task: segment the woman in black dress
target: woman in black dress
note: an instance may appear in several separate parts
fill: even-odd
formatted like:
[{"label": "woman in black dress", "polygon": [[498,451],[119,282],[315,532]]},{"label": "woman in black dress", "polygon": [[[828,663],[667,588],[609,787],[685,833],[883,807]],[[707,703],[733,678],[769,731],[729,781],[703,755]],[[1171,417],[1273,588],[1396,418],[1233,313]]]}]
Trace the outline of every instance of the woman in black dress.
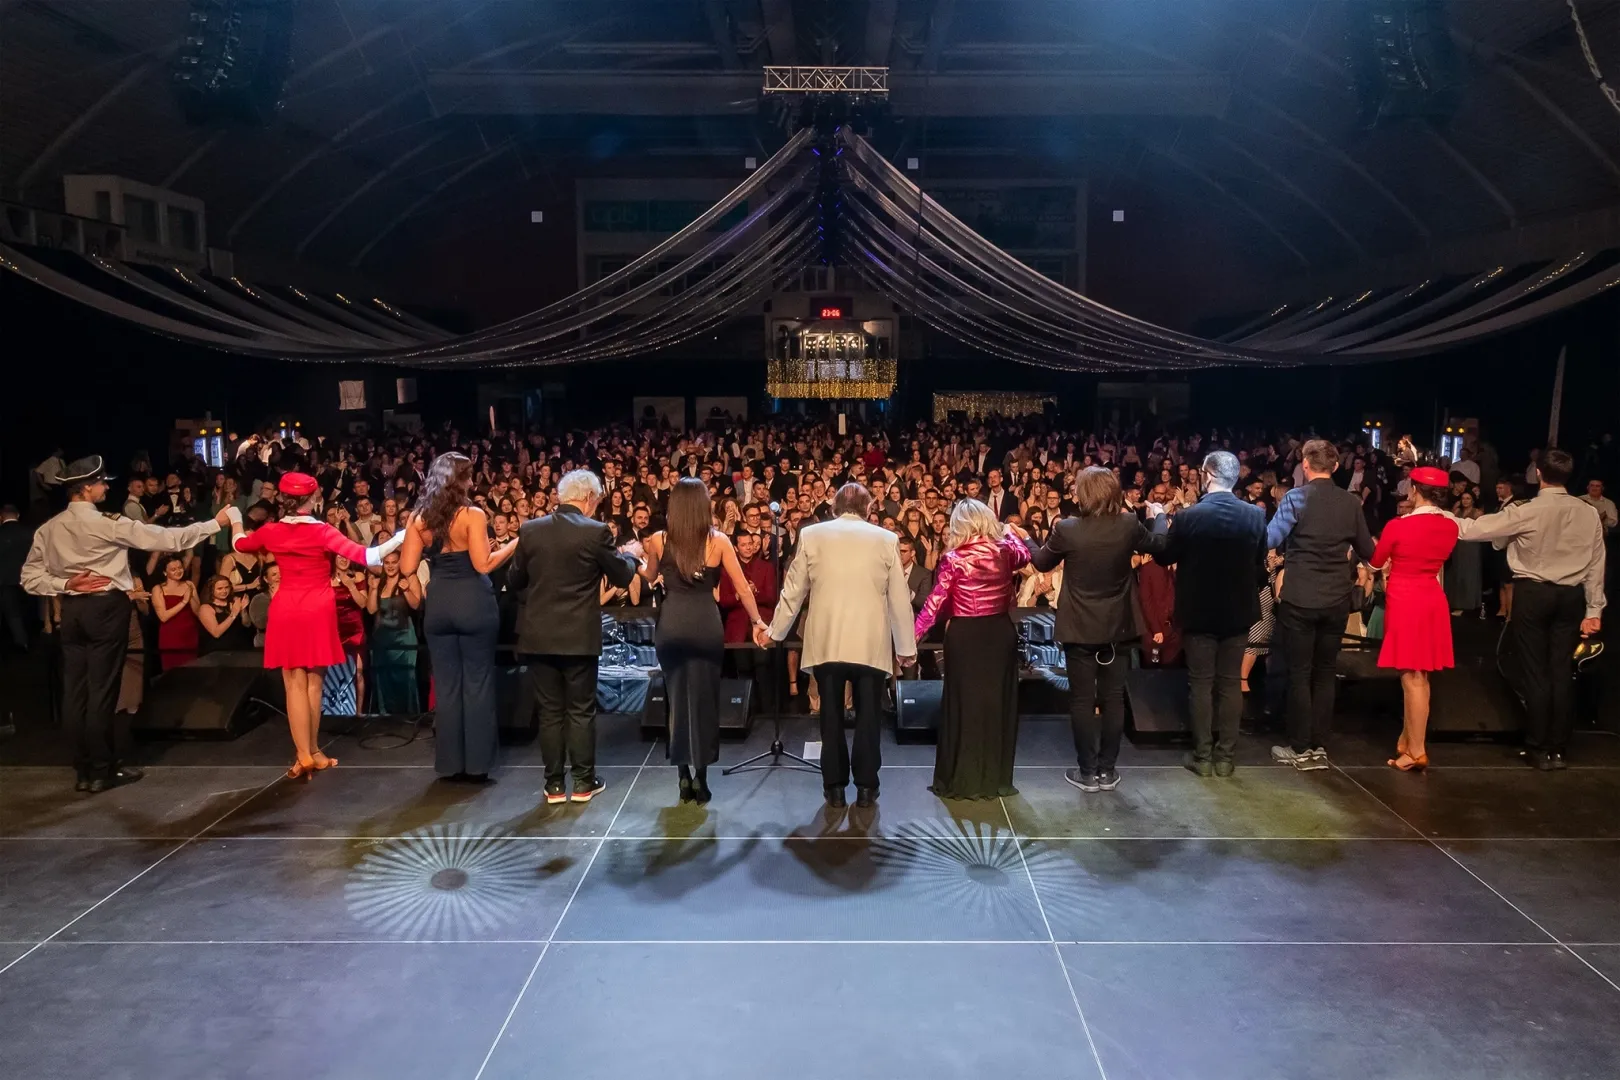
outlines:
[{"label": "woman in black dress", "polygon": [[484,782],[493,766],[499,743],[494,665],[500,615],[488,573],[508,560],[517,546],[516,538],[492,551],[485,512],[469,502],[473,468],[469,457],[450,452],[435,459],[423,488],[417,515],[409,521],[399,563],[401,576],[414,576],[425,553],[432,567],[423,625],[432,664],[435,697],[436,771],[442,779]]},{"label": "woman in black dress", "polygon": [[707,803],[711,796],[706,780],[706,767],[718,759],[721,666],[724,653],[724,628],[715,593],[722,571],[728,576],[754,628],[764,627],[750,585],[741,568],[730,540],[715,527],[707,488],[699,478],[682,478],[670,493],[666,529],[645,539],[642,575],[652,582],[662,575],[666,592],[653,639],[665,683],[668,707],[668,758],[679,767],[680,800]]}]

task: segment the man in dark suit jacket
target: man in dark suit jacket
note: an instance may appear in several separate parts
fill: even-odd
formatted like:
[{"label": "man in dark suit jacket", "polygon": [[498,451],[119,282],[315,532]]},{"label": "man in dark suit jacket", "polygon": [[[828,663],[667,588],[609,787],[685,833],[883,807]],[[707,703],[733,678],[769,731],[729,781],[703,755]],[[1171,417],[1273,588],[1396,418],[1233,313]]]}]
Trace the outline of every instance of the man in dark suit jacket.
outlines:
[{"label": "man in dark suit jacket", "polygon": [[1232,493],[1241,469],[1234,454],[1217,450],[1206,457],[1201,469],[1206,493],[1197,504],[1178,513],[1170,524],[1168,550],[1155,558],[1161,563],[1176,563],[1175,614],[1182,631],[1189,672],[1189,710],[1195,746],[1188,767],[1201,776],[1232,775],[1241,715],[1241,666],[1250,628],[1260,617],[1258,590],[1265,585],[1266,525],[1264,510],[1241,501]]},{"label": "man in dark suit jacket", "polygon": [[30,602],[20,583],[20,576],[32,542],[32,531],[20,522],[17,507],[8,504],[0,508],[0,617],[6,637],[19,651],[26,652],[29,646]]},{"label": "man in dark suit jacket", "polygon": [[1286,543],[1283,582],[1276,610],[1275,640],[1281,645],[1289,674],[1287,714],[1289,745],[1272,747],[1272,758],[1302,771],[1328,769],[1326,744],[1334,709],[1336,660],[1351,607],[1356,561],[1369,559],[1375,549],[1358,496],[1334,484],[1333,475],[1339,461],[1338,450],[1328,441],[1310,439],[1302,449],[1305,484],[1285,494],[1267,530],[1268,548],[1280,548]]},{"label": "man in dark suit jacket", "polygon": [[[591,471],[579,470],[564,475],[558,483],[559,507],[554,513],[527,522],[520,528],[518,549],[508,565],[507,585],[524,603],[518,619],[517,651],[525,656],[539,715],[539,740],[546,773],[546,803],[587,802],[606,786],[595,772],[595,727],[597,670],[602,649],[599,586],[603,575],[616,587],[626,587],[639,568],[639,546],[636,542],[616,551],[609,525],[591,518],[604,493],[599,480]],[[573,794],[567,792],[564,777],[570,760],[573,767]]]}]

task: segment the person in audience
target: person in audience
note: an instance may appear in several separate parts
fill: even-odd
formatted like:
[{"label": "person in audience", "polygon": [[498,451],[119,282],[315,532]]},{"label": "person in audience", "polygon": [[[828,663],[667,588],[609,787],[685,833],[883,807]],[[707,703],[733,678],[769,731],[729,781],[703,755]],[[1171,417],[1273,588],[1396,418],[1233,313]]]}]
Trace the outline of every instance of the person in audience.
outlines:
[{"label": "person in audience", "polygon": [[1620,524],[1620,514],[1615,503],[1604,495],[1604,483],[1601,479],[1593,478],[1587,482],[1582,499],[1597,510],[1606,534],[1612,534]]},{"label": "person in audience", "polygon": [[399,573],[413,576],[424,557],[432,564],[432,587],[426,592],[423,628],[432,662],[436,740],[435,770],[443,780],[487,783],[498,753],[498,718],[494,666],[501,615],[488,574],[511,558],[519,546],[516,539],[492,550],[486,513],[471,503],[472,462],[468,456],[453,452],[435,457],[423,486],[421,499],[404,533]]},{"label": "person in audience", "polygon": [[1067,782],[1087,793],[1115,790],[1120,781],[1116,766],[1124,724],[1124,674],[1128,664],[1127,649],[1137,638],[1132,555],[1163,553],[1168,538],[1150,533],[1135,515],[1126,512],[1119,482],[1109,467],[1091,466],[1080,471],[1075,487],[1076,516],[1055,524],[1047,543],[1032,553],[1032,563],[1040,573],[1063,567],[1063,588],[1056,619],[1056,640],[1064,645],[1071,693],[1071,721],[1079,766],[1065,772]]},{"label": "person in audience", "polygon": [[1350,611],[1356,563],[1373,555],[1373,543],[1359,498],[1334,484],[1332,477],[1340,462],[1338,448],[1328,441],[1314,438],[1302,445],[1301,462],[1305,483],[1287,492],[1267,528],[1267,547],[1284,549],[1287,567],[1276,610],[1277,642],[1283,649],[1289,675],[1287,711],[1288,743],[1272,747],[1272,759],[1305,772],[1330,768],[1327,748],[1334,710],[1336,663]]},{"label": "person in audience", "polygon": [[938,619],[945,619],[944,688],[932,791],[941,799],[986,799],[1016,795],[1012,777],[1017,739],[1018,637],[1010,617],[1018,571],[1030,561],[1028,548],[1017,527],[1005,527],[988,505],[968,497],[954,507],[945,552],[935,584],[915,618],[914,637],[922,641]]},{"label": "person in audience", "polygon": [[[616,551],[607,525],[591,519],[603,495],[601,480],[592,472],[577,469],[564,474],[557,484],[558,510],[523,524],[508,575],[509,588],[522,597],[523,608],[519,618],[517,651],[527,658],[531,687],[539,711],[541,750],[546,773],[545,799],[548,804],[590,801],[607,787],[595,768],[596,681],[601,648],[600,580],[604,576],[616,586],[626,586],[639,569],[642,547],[633,540]],[[570,763],[574,773],[571,793],[566,784]]]},{"label": "person in audience", "polygon": [[403,541],[403,533],[380,547],[363,548],[313,516],[321,504],[320,486],[312,475],[294,472],[284,474],[277,485],[283,517],[250,533],[244,531],[240,515],[232,513],[233,551],[273,554],[281,583],[271,599],[266,630],[264,665],[282,670],[289,729],[297,758],[286,774],[291,779],[305,779],[338,763],[323,752],[319,737],[325,668],[345,663],[331,578],[333,557],[340,555],[355,563],[374,567]]},{"label": "person in audience", "polygon": [[[725,532],[717,524],[704,482],[688,477],[678,481],[670,493],[666,529],[647,538],[640,573],[649,580],[662,577],[667,592],[653,640],[667,691],[667,758],[677,766],[680,801],[709,802],[707,767],[718,759],[721,668],[727,633],[715,595],[724,580],[755,632],[768,627],[761,618],[754,588]],[[752,555],[757,552],[757,538],[746,537]]]},{"label": "person in audience", "polygon": [[1385,525],[1369,563],[1375,569],[1389,568],[1385,578],[1385,616],[1379,666],[1400,671],[1404,711],[1403,732],[1397,742],[1397,755],[1386,764],[1403,772],[1427,768],[1426,735],[1430,701],[1429,673],[1453,667],[1452,630],[1446,594],[1439,581],[1440,570],[1458,543],[1459,521],[1444,512],[1449,496],[1446,474],[1435,467],[1414,468],[1409,498],[1413,504],[1412,512]]},{"label": "person in audience", "polygon": [[177,554],[165,554],[158,561],[160,580],[152,591],[152,605],[159,623],[158,634],[158,648],[162,671],[169,671],[193,662],[199,654],[199,604],[196,587],[186,578],[186,560]]},{"label": "person in audience", "polygon": [[1550,448],[1537,459],[1538,492],[1536,497],[1499,512],[1459,523],[1459,535],[1462,540],[1493,541],[1505,547],[1514,578],[1513,616],[1509,626],[1512,679],[1525,702],[1527,714],[1523,756],[1526,763],[1543,771],[1567,768],[1565,757],[1573,730],[1572,671],[1574,652],[1581,638],[1598,633],[1606,600],[1604,526],[1596,508],[1569,494],[1566,487],[1575,463],[1567,451]]},{"label": "person in audience", "polygon": [[1167,548],[1154,559],[1176,566],[1175,613],[1182,630],[1189,674],[1189,710],[1194,746],[1187,766],[1200,777],[1233,775],[1241,715],[1244,656],[1255,624],[1262,618],[1259,590],[1266,587],[1266,524],[1263,510],[1239,500],[1234,493],[1240,468],[1237,458],[1225,450],[1206,455],[1202,467],[1204,493],[1197,504],[1179,511],[1169,523]]},{"label": "person in audience", "polygon": [[423,590],[418,577],[401,571],[402,555],[396,551],[383,558],[381,580],[369,594],[370,612],[374,616],[371,637],[371,664],[377,712],[386,715],[416,715],[420,710],[417,670],[418,640],[413,613],[422,608]]},{"label": "person in audience", "polygon": [[323,686],[323,712],[327,715],[360,715],[366,709],[366,612],[370,609],[374,582],[369,572],[356,569],[344,556],[335,556],[332,583],[338,617],[339,633],[345,656],[345,662],[337,668],[328,670]]},{"label": "person in audience", "polygon": [[906,576],[907,588],[914,614],[920,612],[924,603],[934,586],[935,575],[918,561],[918,541],[912,534],[902,533],[898,539],[898,550],[902,569]]},{"label": "person in audience", "polygon": [[[1476,542],[1462,542],[1455,545],[1443,568],[1444,591],[1453,616],[1470,615],[1483,617],[1483,544]],[[1477,505],[1472,487],[1465,487],[1451,502],[1454,516],[1463,520],[1470,520],[1482,516],[1483,512]],[[1414,499],[1414,513],[1420,504]],[[1438,504],[1443,508],[1448,503],[1443,501]],[[1414,489],[1419,483],[1414,480]]]},{"label": "person in audience", "polygon": [[202,652],[230,652],[251,649],[253,636],[245,618],[250,597],[235,594],[230,579],[215,574],[204,582],[202,592],[207,601],[199,606],[198,617],[202,632]]}]

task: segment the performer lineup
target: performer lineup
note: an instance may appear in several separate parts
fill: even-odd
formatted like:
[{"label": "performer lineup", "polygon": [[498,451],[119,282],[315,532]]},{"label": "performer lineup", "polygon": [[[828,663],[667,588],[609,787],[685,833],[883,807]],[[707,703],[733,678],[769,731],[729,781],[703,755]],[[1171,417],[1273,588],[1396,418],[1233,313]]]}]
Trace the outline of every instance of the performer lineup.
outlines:
[{"label": "performer lineup", "polygon": [[[653,643],[668,693],[667,752],[683,803],[711,800],[708,770],[720,757],[721,682],[729,622],[760,649],[791,647],[819,702],[823,794],[829,807],[874,806],[880,794],[880,715],[890,679],[915,670],[921,640],[943,638],[943,693],[932,792],[951,800],[1014,796],[1020,645],[1011,612],[1032,598],[1051,609],[1067,672],[1076,763],[1064,776],[1085,794],[1117,789],[1131,650],[1167,648],[1172,633],[1189,669],[1190,770],[1200,777],[1231,777],[1256,625],[1271,625],[1286,675],[1286,738],[1270,750],[1274,762],[1308,773],[1330,768],[1337,657],[1369,566],[1385,573],[1381,666],[1399,672],[1404,718],[1387,764],[1404,772],[1428,767],[1429,675],[1453,666],[1452,607],[1439,575],[1460,540],[1489,542],[1503,554],[1511,587],[1513,651],[1527,714],[1523,759],[1538,770],[1564,769],[1573,725],[1570,666],[1580,639],[1601,629],[1606,521],[1591,501],[1570,496],[1571,455],[1553,448],[1535,458],[1536,495],[1488,514],[1449,511],[1455,474],[1407,460],[1401,512],[1372,537],[1362,495],[1337,483],[1340,449],[1315,438],[1298,447],[1298,475],[1272,512],[1237,494],[1245,464],[1224,448],[1208,452],[1185,480],[1193,495],[1174,513],[1122,490],[1117,466],[1074,462],[1072,491],[1050,491],[1052,519],[1028,530],[1009,506],[997,467],[986,493],[975,480],[943,513],[932,576],[918,562],[918,534],[880,526],[872,490],[854,479],[828,491],[828,513],[799,527],[778,596],[752,573],[761,534],[723,528],[710,475],[671,476],[662,528],[637,520],[626,543],[599,513],[605,490],[597,472],[573,468],[555,483],[555,507],[508,530],[477,504],[474,458],[454,451],[436,456],[387,540],[365,547],[325,509],[317,476],[289,470],[274,483],[275,517],[225,504],[214,517],[174,529],[97,511],[110,482],[101,458],[84,458],[59,470],[70,504],[37,531],[21,575],[24,589],[60,605],[64,724],[73,742],[78,790],[92,792],[139,779],[113,722],[131,617],[130,550],[179,553],[228,528],[230,552],[257,576],[267,564],[278,573],[263,639],[264,667],[280,670],[294,758],[286,777],[303,782],[339,763],[321,748],[324,676],[345,661],[333,564],[388,568],[402,603],[425,606],[422,625],[432,665],[437,773],[449,782],[488,783],[498,760],[495,655],[502,626],[492,571],[522,600],[515,636],[539,718],[547,804],[588,803],[607,786],[595,767],[597,690],[604,598],[662,589]],[[1143,627],[1144,565],[1172,568],[1174,626]],[[235,619],[230,577],[209,581],[217,621]],[[413,584],[427,564],[426,598]]]}]

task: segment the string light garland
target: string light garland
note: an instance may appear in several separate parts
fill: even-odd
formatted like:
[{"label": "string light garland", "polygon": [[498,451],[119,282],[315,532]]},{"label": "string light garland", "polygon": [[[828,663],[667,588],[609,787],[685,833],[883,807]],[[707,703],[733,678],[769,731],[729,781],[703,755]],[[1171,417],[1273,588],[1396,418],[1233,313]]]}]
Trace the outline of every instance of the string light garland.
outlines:
[{"label": "string light garland", "polygon": [[973,391],[969,392],[937,392],[933,398],[933,418],[935,422],[946,422],[952,413],[961,413],[972,419],[996,416],[1014,418],[1042,414],[1047,407],[1056,405],[1057,397],[1046,394],[1012,391]]}]

